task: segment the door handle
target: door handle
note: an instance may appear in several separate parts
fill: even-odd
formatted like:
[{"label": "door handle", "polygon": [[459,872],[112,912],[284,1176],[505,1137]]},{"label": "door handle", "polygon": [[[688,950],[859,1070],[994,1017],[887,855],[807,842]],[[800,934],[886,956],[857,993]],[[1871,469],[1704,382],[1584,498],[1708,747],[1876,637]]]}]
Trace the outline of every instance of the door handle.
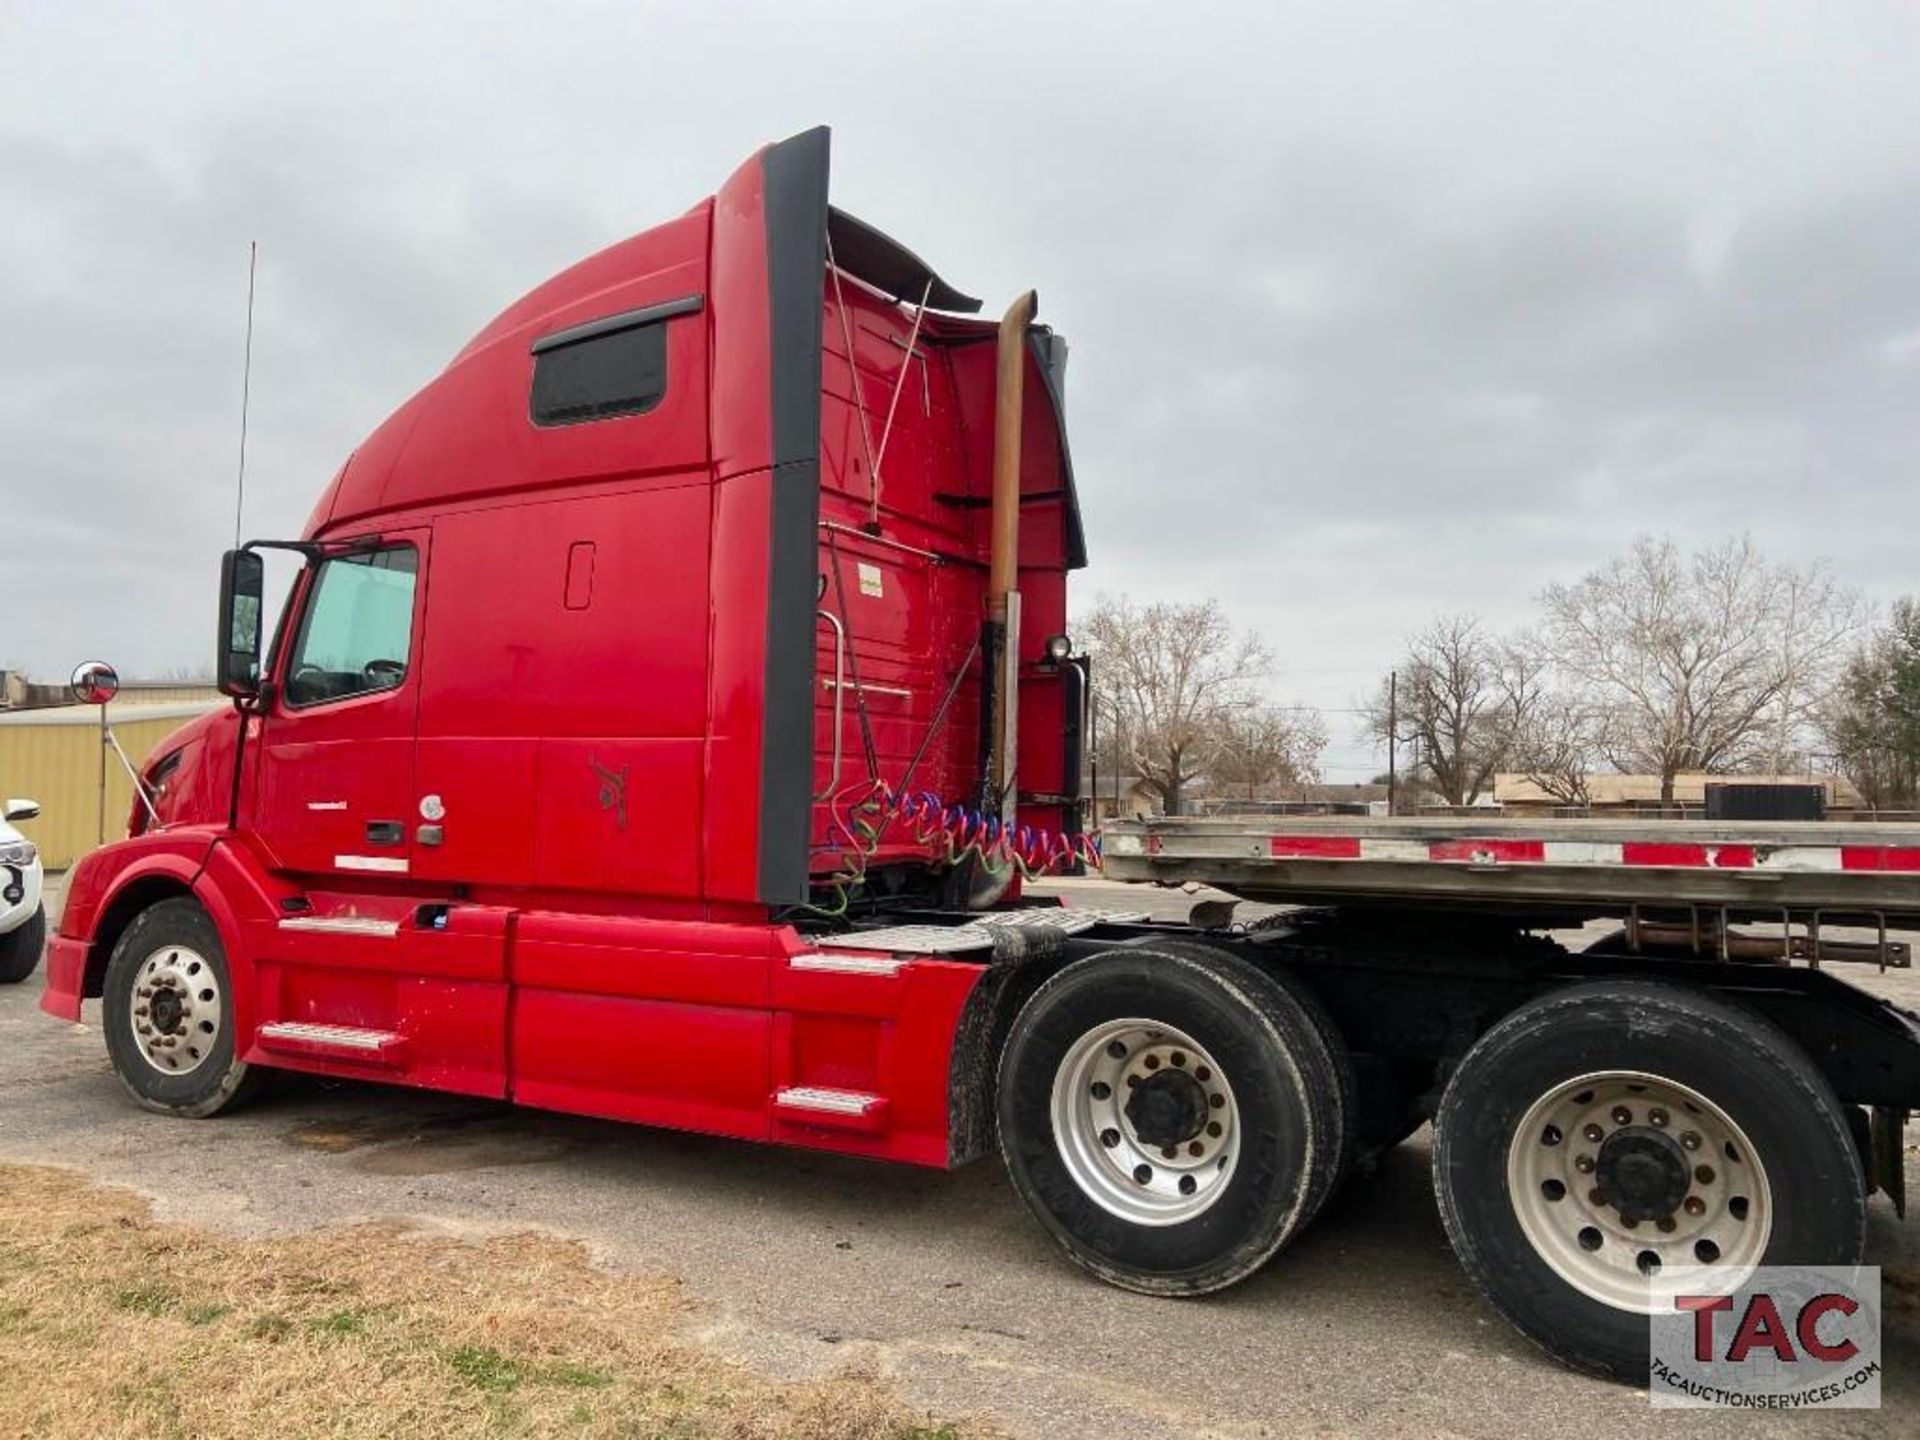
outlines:
[{"label": "door handle", "polygon": [[398,845],[404,842],[404,825],[397,821],[369,821],[365,828],[366,838],[369,844],[380,845]]}]

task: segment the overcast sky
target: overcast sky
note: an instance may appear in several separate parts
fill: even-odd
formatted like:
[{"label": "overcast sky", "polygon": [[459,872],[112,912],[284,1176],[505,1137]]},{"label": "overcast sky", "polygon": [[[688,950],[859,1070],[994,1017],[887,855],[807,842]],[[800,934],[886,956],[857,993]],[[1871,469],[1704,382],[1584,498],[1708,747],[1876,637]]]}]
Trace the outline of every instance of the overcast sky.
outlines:
[{"label": "overcast sky", "polygon": [[1920,586],[1920,8],[1911,4],[1075,5],[562,4],[122,6],[0,0],[0,660],[52,678],[97,655],[136,675],[209,663],[217,554],[231,538],[248,240],[261,244],[246,531],[290,534],[348,451],[497,311],[558,267],[695,203],[759,144],[823,121],[835,127],[834,200],[900,237],[993,311],[1026,284],[1073,346],[1067,404],[1091,552],[1081,591],[1221,600],[1278,654],[1274,694],[1331,709],[1330,778],[1364,779],[1380,762],[1340,712],[1392,665],[1402,635],[1440,611],[1520,622],[1543,583],[1579,575],[1648,530],[1705,542],[1745,528],[1779,556],[1825,556],[1879,600]]}]

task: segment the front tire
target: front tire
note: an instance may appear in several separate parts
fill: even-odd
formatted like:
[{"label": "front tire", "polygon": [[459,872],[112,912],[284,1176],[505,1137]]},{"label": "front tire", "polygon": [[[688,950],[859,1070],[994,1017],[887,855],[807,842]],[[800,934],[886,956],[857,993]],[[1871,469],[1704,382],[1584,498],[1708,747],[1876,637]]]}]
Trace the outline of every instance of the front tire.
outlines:
[{"label": "front tire", "polygon": [[183,897],[162,901],[139,914],[119,938],[109,962],[103,988],[103,1024],[109,1055],[122,1083],[140,1105],[155,1112],[188,1118],[205,1118],[240,1105],[260,1090],[266,1073],[237,1059],[232,985],[224,945],[210,918],[196,900]]},{"label": "front tire", "polygon": [[24,924],[5,934],[0,934],[0,983],[20,983],[29,977],[39,964],[46,938],[46,918],[44,906],[36,909]]},{"label": "front tire", "polygon": [[1786,1036],[1765,1020],[1716,997],[1653,982],[1576,984],[1535,1000],[1504,1019],[1476,1043],[1449,1081],[1435,1119],[1433,1180],[1443,1221],[1462,1266],[1494,1307],[1533,1341],[1574,1366],[1641,1384],[1649,1374],[1649,1314],[1669,1307],[1684,1266],[1718,1265],[1743,1275],[1760,1264],[1855,1265],[1864,1245],[1866,1187],[1844,1109],[1821,1073]]},{"label": "front tire", "polygon": [[1075,962],[1044,983],[1016,1017],[1002,1054],[997,1087],[1002,1152],[1017,1192],[1076,1262],[1110,1284],[1150,1295],[1195,1295],[1223,1289],[1257,1270],[1307,1221],[1339,1158],[1338,1084],[1325,1070],[1325,1048],[1312,1022],[1285,988],[1237,957],[1172,947],[1116,950]]}]

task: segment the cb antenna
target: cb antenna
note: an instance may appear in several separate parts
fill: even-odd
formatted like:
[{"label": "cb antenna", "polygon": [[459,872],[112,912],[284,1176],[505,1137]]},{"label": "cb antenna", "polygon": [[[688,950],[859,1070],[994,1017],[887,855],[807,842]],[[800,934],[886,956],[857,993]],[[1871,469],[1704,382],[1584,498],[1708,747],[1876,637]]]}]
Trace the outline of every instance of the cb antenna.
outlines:
[{"label": "cb antenna", "polygon": [[251,345],[253,330],[257,241],[250,241],[243,374],[243,388],[236,495],[234,534],[234,549],[241,546],[241,537],[248,416],[250,396]]}]

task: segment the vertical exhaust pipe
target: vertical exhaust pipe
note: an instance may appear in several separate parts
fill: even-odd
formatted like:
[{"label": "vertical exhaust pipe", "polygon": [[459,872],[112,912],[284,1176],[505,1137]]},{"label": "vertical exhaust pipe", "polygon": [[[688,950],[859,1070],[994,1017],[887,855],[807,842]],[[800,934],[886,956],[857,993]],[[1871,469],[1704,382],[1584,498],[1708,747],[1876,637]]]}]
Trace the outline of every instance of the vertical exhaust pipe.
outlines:
[{"label": "vertical exhaust pipe", "polygon": [[990,675],[994,678],[991,730],[992,748],[988,770],[989,806],[1011,821],[1016,803],[1016,779],[1020,602],[1018,580],[1023,404],[1028,330],[1037,311],[1037,293],[1031,290],[1018,297],[1003,315],[998,329],[988,614]]},{"label": "vertical exhaust pipe", "polygon": [[995,425],[993,459],[989,593],[989,618],[1002,623],[1007,621],[1008,597],[1017,591],[1021,446],[1027,330],[1037,311],[1037,293],[1030,290],[1016,299],[1001,319],[998,332]]}]

